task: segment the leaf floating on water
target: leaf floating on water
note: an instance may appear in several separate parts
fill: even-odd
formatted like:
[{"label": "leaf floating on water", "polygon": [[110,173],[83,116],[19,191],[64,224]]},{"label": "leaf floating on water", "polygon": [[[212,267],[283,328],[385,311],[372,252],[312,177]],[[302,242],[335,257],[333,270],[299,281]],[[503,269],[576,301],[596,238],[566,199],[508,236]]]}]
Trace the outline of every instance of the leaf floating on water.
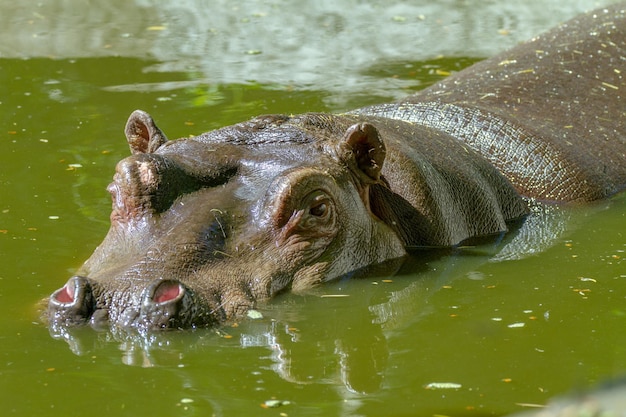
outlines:
[{"label": "leaf floating on water", "polygon": [[458,389],[462,388],[462,385],[457,383],[447,382],[433,382],[428,384],[423,388],[428,389]]},{"label": "leaf floating on water", "polygon": [[276,408],[285,405],[289,405],[291,401],[273,400],[268,400],[261,404],[261,407],[266,408]]},{"label": "leaf floating on water", "polygon": [[262,319],[263,317],[262,313],[256,310],[251,310],[253,309],[249,310],[248,309],[247,316],[248,318],[256,320],[258,319]]}]

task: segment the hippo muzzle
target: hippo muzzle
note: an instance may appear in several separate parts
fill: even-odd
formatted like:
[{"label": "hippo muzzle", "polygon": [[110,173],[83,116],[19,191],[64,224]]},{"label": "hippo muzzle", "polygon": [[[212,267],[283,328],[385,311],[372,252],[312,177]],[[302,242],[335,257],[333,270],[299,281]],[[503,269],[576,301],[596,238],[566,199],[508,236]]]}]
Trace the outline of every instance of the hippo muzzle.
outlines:
[{"label": "hippo muzzle", "polygon": [[[130,301],[117,313],[120,326],[126,328],[136,328],[144,330],[157,330],[171,328],[190,328],[200,324],[205,325],[211,322],[211,315],[208,309],[192,290],[177,280],[165,279],[157,279],[144,288],[135,302]],[[49,300],[50,320],[58,326],[74,326],[88,324],[96,328],[102,328],[109,324],[110,316],[110,307],[98,307],[97,297],[99,285],[82,276],[74,276],[61,288],[52,294]]]}]

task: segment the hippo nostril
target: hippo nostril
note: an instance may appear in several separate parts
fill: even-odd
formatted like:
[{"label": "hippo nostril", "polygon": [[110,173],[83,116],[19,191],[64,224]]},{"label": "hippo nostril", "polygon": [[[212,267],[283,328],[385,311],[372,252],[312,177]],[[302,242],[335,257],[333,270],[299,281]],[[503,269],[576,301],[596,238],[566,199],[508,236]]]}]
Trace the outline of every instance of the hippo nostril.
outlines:
[{"label": "hippo nostril", "polygon": [[74,276],[61,288],[52,294],[49,301],[49,311],[51,319],[56,323],[75,324],[81,324],[88,320],[95,308],[95,300],[93,295],[92,288],[87,278],[78,276]]},{"label": "hippo nostril", "polygon": [[157,280],[145,289],[140,313],[142,325],[149,329],[157,329],[183,327],[187,327],[191,323],[186,322],[193,317],[193,311],[194,297],[191,291],[179,281],[175,280]]},{"label": "hippo nostril", "polygon": [[68,305],[80,303],[87,299],[91,296],[91,286],[86,278],[78,276],[74,276],[60,289],[53,293],[50,301],[62,305]]},{"label": "hippo nostril", "polygon": [[66,285],[56,292],[52,296],[57,302],[65,304],[74,302],[75,290],[75,286],[71,285],[66,284]]},{"label": "hippo nostril", "polygon": [[154,289],[151,298],[155,303],[162,303],[174,301],[182,296],[182,293],[184,293],[184,288],[182,288],[181,284],[175,281],[165,280],[159,283]]}]

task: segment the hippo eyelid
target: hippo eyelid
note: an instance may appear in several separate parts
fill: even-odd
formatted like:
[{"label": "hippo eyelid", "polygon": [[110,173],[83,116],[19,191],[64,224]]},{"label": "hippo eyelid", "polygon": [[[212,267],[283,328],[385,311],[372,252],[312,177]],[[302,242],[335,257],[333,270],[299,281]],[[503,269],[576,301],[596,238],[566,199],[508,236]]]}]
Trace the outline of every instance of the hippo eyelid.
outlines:
[{"label": "hippo eyelid", "polygon": [[263,214],[263,223],[270,224],[277,228],[281,228],[288,223],[294,215],[315,217],[315,210],[311,211],[313,207],[321,208],[320,203],[325,203],[325,213],[318,214],[326,214],[333,204],[331,191],[335,182],[330,174],[311,167],[306,167],[286,171],[276,178],[268,188],[261,208],[255,211]]}]

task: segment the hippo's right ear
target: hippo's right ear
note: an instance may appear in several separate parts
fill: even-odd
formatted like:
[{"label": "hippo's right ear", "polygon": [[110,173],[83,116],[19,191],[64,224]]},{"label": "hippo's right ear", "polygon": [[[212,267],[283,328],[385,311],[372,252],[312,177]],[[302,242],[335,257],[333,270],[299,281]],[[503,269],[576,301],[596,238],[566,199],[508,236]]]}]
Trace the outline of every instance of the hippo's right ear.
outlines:
[{"label": "hippo's right ear", "polygon": [[168,140],[161,130],[157,127],[152,118],[148,113],[140,110],[136,110],[130,115],[125,128],[125,134],[132,154],[147,153],[153,153]]},{"label": "hippo's right ear", "polygon": [[377,129],[370,123],[361,123],[350,126],[345,133],[341,147],[349,153],[340,152],[348,164],[356,169],[365,183],[379,182],[381,171],[386,154],[386,148],[381,138]]}]

